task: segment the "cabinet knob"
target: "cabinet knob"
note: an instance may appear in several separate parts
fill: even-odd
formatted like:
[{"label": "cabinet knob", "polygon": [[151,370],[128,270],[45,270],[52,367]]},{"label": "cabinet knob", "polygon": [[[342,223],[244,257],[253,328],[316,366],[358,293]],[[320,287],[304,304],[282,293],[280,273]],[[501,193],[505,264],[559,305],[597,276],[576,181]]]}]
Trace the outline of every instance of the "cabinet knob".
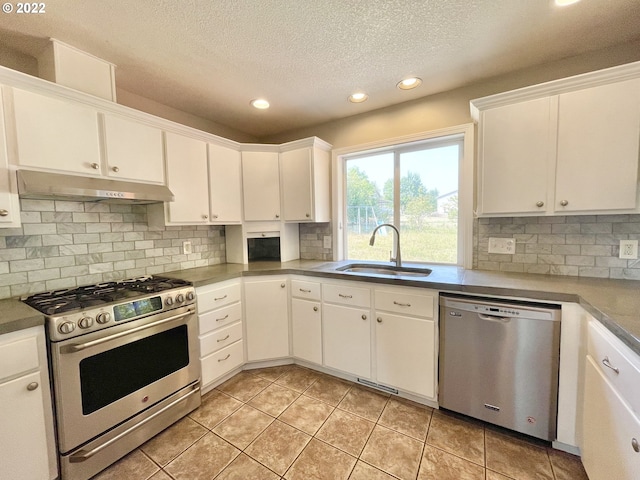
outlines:
[{"label": "cabinet knob", "polygon": [[39,386],[40,385],[36,382],[32,382],[27,385],[27,389],[28,391],[32,391],[36,390]]},{"label": "cabinet knob", "polygon": [[280,218],[280,216],[281,215],[277,214],[275,216],[276,219]]},{"label": "cabinet knob", "polygon": [[536,201],[536,206],[539,207],[539,208],[544,206],[544,202],[542,201],[538,201],[537,203]]},{"label": "cabinet knob", "polygon": [[212,217],[213,219],[217,219],[218,217],[218,215],[217,214],[213,214]]},{"label": "cabinet knob", "polygon": [[91,163],[91,168],[95,169],[93,170],[98,170],[100,167],[101,166],[97,163]]},{"label": "cabinet knob", "polygon": [[305,216],[307,217],[305,218],[310,218],[310,214],[308,213],[307,212]]},{"label": "cabinet knob", "polygon": [[285,283],[281,283],[281,288],[285,288],[286,286],[286,284]]},{"label": "cabinet knob", "polygon": [[204,220],[208,219],[208,215],[204,214],[203,213],[202,217]]},{"label": "cabinet knob", "polygon": [[0,216],[4,217],[9,215],[9,211],[5,209],[0,209]]},{"label": "cabinet knob", "polygon": [[631,444],[633,449],[636,453],[640,453],[640,445],[637,439],[636,438],[632,438]]},{"label": "cabinet knob", "polygon": [[367,316],[368,315],[364,314],[360,317],[364,320],[367,320]]},{"label": "cabinet knob", "polygon": [[314,306],[313,309],[314,312],[317,312],[318,311],[318,307],[316,306]]},{"label": "cabinet knob", "polygon": [[383,321],[381,317],[377,317],[377,321],[378,323],[382,323]]},{"label": "cabinet knob", "polygon": [[117,173],[118,171],[119,173],[119,167],[115,166],[113,168],[112,166],[112,171]]},{"label": "cabinet knob", "polygon": [[560,203],[560,205],[564,207],[565,206],[567,206],[569,202],[566,200],[561,200]]}]

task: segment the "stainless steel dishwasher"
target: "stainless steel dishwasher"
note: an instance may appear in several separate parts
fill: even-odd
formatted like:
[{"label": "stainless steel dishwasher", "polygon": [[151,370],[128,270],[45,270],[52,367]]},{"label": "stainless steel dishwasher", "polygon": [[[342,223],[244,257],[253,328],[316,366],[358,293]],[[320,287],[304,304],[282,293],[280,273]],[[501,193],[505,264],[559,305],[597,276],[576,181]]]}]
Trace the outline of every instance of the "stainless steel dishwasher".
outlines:
[{"label": "stainless steel dishwasher", "polygon": [[556,426],[561,313],[559,305],[504,300],[448,294],[442,294],[440,300],[439,405],[444,408],[535,437],[550,441],[556,438]]}]

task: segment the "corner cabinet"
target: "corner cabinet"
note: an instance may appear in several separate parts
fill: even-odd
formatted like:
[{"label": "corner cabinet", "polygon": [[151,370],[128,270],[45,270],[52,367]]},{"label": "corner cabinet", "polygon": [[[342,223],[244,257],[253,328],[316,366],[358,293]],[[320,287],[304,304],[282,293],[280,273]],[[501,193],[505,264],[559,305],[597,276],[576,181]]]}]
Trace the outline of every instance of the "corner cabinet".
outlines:
[{"label": "corner cabinet", "polygon": [[471,101],[472,113],[479,126],[478,216],[585,214],[590,213],[622,213],[637,212],[638,161],[640,150],[640,62],[526,88]]},{"label": "corner cabinet", "polygon": [[6,136],[5,123],[5,112],[2,92],[3,93],[7,87],[0,87],[0,228],[10,227],[12,228],[21,226],[20,209],[19,200],[15,183],[15,176],[9,171],[9,165]]},{"label": "corner cabinet", "polygon": [[42,326],[0,335],[0,404],[2,408],[0,418],[0,479],[36,479],[40,480],[57,478],[57,472],[52,407],[49,383],[44,330]]}]

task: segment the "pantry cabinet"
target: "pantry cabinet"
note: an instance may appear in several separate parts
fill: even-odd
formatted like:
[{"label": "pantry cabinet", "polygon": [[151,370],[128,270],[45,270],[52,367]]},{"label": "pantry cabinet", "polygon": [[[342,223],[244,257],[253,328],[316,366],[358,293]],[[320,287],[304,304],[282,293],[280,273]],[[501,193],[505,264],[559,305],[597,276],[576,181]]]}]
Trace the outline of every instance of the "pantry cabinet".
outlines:
[{"label": "pantry cabinet", "polygon": [[239,224],[242,220],[242,176],[241,153],[237,150],[221,145],[209,143],[208,148],[210,197],[210,217],[211,223],[224,224]]},{"label": "pantry cabinet", "polygon": [[247,359],[250,362],[289,357],[289,319],[288,296],[288,277],[257,277],[244,280],[244,300],[246,329]]},{"label": "pantry cabinet", "polygon": [[12,105],[12,125],[15,144],[11,162],[21,167],[30,167],[42,169],[75,173],[92,176],[102,175],[99,127],[97,110],[87,106],[15,88],[10,96]]},{"label": "pantry cabinet", "polygon": [[281,219],[280,206],[280,186],[279,155],[277,151],[242,151],[242,176],[244,211],[244,221],[272,221]]},{"label": "pantry cabinet", "polygon": [[5,124],[4,105],[2,93],[7,87],[0,87],[0,228],[9,227],[15,228],[21,226],[19,199],[16,191],[15,180],[9,169],[9,163],[7,147]]},{"label": "pantry cabinet", "polygon": [[2,408],[0,418],[0,478],[15,479],[52,479],[57,477],[53,420],[46,354],[44,331],[43,327],[32,328],[0,335],[0,404]]},{"label": "pantry cabinet", "polygon": [[164,171],[164,160],[162,131],[158,128],[111,114],[103,115],[106,175],[115,179],[119,179],[142,182],[164,184],[165,180]]},{"label": "pantry cabinet", "polygon": [[[634,212],[639,209],[636,203],[640,133],[640,78],[620,80],[615,77],[615,69],[558,81],[471,101],[472,112],[479,125],[478,214],[489,216],[522,215],[561,215],[569,213],[582,214],[604,212],[617,213]],[[624,75],[640,77],[640,69],[636,73]]]}]

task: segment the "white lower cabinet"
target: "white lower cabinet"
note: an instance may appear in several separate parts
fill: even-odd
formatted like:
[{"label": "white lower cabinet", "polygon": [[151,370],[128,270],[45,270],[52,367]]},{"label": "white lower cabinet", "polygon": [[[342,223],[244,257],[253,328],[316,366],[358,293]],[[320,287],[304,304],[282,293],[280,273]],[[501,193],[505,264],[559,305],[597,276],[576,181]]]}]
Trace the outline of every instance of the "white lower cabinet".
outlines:
[{"label": "white lower cabinet", "polygon": [[310,282],[294,279],[291,283],[291,317],[292,351],[294,357],[320,365],[322,364],[322,318],[320,284],[316,282]]},{"label": "white lower cabinet", "polygon": [[336,305],[326,304],[323,307],[323,338],[324,364],[329,367],[367,379],[371,379],[371,334],[370,313],[369,309],[348,307]]},{"label": "white lower cabinet", "polygon": [[255,277],[244,281],[244,298],[246,333],[247,361],[261,361],[289,357],[289,334],[288,277]]},{"label": "white lower cabinet", "polygon": [[640,388],[640,358],[594,320],[589,326],[588,354],[585,369],[585,381],[583,419],[582,461],[590,480],[638,480],[640,471],[640,396],[637,392]]},{"label": "white lower cabinet", "polygon": [[200,353],[202,376],[202,390],[207,390],[210,385],[228,373],[244,364],[244,356],[242,318],[241,285],[240,280],[233,280],[225,282],[196,288],[198,310]]},{"label": "white lower cabinet", "polygon": [[53,421],[46,354],[44,331],[43,327],[35,327],[0,335],[0,479],[52,479],[57,477]]}]

